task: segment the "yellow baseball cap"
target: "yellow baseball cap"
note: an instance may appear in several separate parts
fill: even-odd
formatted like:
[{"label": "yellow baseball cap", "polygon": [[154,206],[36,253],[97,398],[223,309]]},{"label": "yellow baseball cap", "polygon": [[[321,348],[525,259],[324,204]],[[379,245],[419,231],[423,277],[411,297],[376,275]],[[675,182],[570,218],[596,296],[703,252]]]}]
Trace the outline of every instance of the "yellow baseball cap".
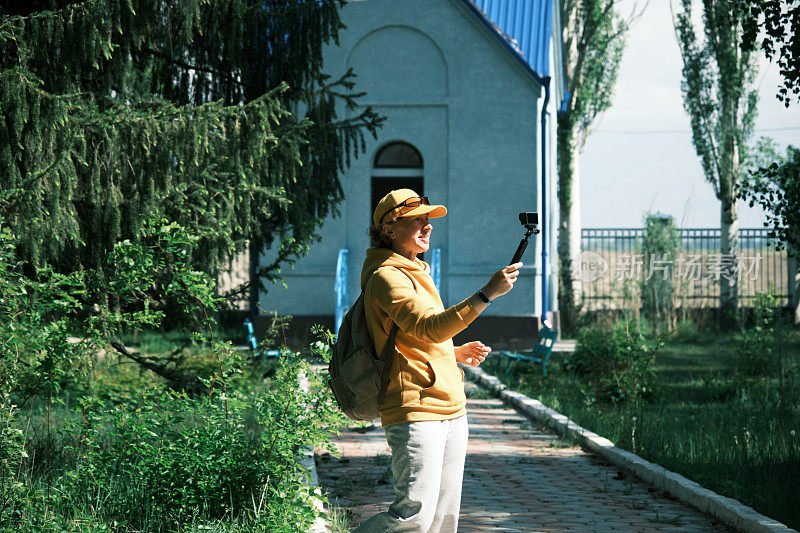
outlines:
[{"label": "yellow baseball cap", "polygon": [[428,214],[429,218],[436,218],[445,216],[448,213],[446,207],[442,205],[429,205],[427,197],[421,197],[414,191],[410,189],[398,189],[390,192],[381,199],[374,211],[373,216],[373,222],[376,227],[386,221],[389,213],[396,210],[398,213],[398,218]]}]

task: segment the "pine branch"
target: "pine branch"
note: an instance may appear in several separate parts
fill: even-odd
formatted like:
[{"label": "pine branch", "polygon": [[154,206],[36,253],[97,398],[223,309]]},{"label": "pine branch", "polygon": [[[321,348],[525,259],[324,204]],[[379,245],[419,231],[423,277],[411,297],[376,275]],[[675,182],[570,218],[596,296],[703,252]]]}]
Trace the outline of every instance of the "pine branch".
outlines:
[{"label": "pine branch", "polygon": [[91,4],[103,1],[104,0],[74,0],[73,2],[56,10],[46,10],[34,11],[28,15],[7,15],[0,12],[0,16],[13,22],[22,22],[32,20],[51,18],[60,18],[67,14],[71,15],[79,9],[82,9]]},{"label": "pine branch", "polygon": [[31,176],[23,183],[18,187],[8,190],[0,203],[0,213],[5,213],[11,210],[11,208],[16,207],[23,198],[38,181],[51,172],[62,162],[65,156],[63,151],[60,156],[54,160],[45,168]]},{"label": "pine branch", "polygon": [[265,16],[275,18],[284,18],[297,13],[297,12],[307,8],[307,6],[318,7],[319,4],[325,2],[343,4],[340,0],[296,0],[292,3],[292,7],[279,12],[267,11],[263,12]]},{"label": "pine branch", "polygon": [[[321,220],[343,199],[339,174],[363,148],[366,133],[374,135],[384,119],[368,108],[338,118],[337,106],[358,110],[352,70],[336,81],[321,76],[323,44],[336,40],[340,25],[338,0],[274,1],[245,0],[241,2],[178,0],[174,2],[87,0],[56,11],[32,11],[11,23],[9,17],[0,17],[0,94],[21,95],[4,101],[0,129],[0,182],[5,190],[0,202],[11,200],[9,189],[29,185],[31,192],[14,205],[2,204],[12,230],[20,235],[19,256],[33,265],[49,261],[59,270],[96,269],[101,277],[115,274],[104,260],[116,241],[141,239],[141,229],[153,214],[166,216],[201,238],[190,258],[193,268],[212,273],[236,240],[247,238],[271,241],[286,251],[265,273],[277,278],[278,267],[306,251]],[[154,287],[131,296],[162,301]],[[289,112],[306,108],[306,118]],[[32,6],[51,5],[45,0],[34,0]]]},{"label": "pine branch", "polygon": [[165,53],[150,47],[142,47],[138,51],[163,60],[173,65],[189,70],[193,70],[197,72],[204,72],[212,75],[238,86],[249,89],[254,89],[255,85],[246,83],[229,73],[209,67],[193,64],[177,59]]}]

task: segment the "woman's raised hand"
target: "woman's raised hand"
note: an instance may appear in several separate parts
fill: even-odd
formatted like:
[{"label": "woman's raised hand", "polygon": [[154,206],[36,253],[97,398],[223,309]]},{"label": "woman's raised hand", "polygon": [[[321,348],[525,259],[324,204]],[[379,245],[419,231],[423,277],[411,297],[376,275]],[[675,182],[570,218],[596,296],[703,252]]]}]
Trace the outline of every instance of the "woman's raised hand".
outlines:
[{"label": "woman's raised hand", "polygon": [[494,273],[488,283],[481,289],[488,298],[492,300],[507,293],[511,290],[519,275],[519,270],[523,265],[522,261],[508,266]]}]

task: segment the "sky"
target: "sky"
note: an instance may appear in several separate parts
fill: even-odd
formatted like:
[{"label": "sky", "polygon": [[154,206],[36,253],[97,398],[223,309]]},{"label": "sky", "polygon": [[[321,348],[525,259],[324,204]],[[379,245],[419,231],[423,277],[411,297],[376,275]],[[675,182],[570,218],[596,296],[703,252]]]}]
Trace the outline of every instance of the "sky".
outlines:
[{"label": "sky", "polygon": [[[641,227],[645,212],[659,212],[673,216],[679,227],[719,227],[720,205],[704,175],[691,140],[689,116],[684,112],[680,87],[682,63],[673,27],[669,0],[651,0],[630,32],[621,65],[612,108],[605,112],[589,138],[580,160],[580,193],[582,227]],[[787,108],[775,98],[780,78],[775,65],[762,60],[759,75],[759,110],[754,138],[767,135],[777,141],[782,150],[788,145],[800,146],[800,102]],[[761,210],[739,202],[740,227],[761,227],[765,217]],[[628,14],[636,2],[632,0],[620,0],[620,13]]]}]

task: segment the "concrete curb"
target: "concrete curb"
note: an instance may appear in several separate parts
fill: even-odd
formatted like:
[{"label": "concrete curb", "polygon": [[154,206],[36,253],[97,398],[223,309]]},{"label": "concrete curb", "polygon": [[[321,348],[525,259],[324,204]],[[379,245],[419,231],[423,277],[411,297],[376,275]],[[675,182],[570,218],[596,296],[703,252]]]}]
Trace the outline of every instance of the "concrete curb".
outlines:
[{"label": "concrete curb", "polygon": [[[315,521],[310,530],[311,533],[328,533],[329,529],[326,520],[322,517],[326,516],[324,506],[321,499],[322,495],[321,489],[319,485],[319,480],[316,467],[314,452],[312,448],[307,448],[302,451],[303,456],[301,460],[302,467],[308,472],[309,484],[313,491],[319,498],[314,499],[314,505],[321,514]],[[300,386],[305,392],[309,392],[309,382],[307,377],[304,373],[299,376],[300,380]]]},{"label": "concrete curb", "polygon": [[[322,496],[317,472],[315,462],[313,450],[306,449],[303,453],[303,457],[301,461],[301,466],[307,470],[309,478],[309,486],[313,488],[313,492],[320,497]],[[329,529],[324,518],[318,517],[315,521],[310,531],[314,533],[328,533]],[[324,513],[325,511],[321,500],[315,498],[314,505],[318,511]]]},{"label": "concrete curb", "polygon": [[754,532],[789,532],[796,531],[779,522],[760,514],[736,500],[717,494],[682,476],[616,447],[612,442],[576,424],[563,415],[520,393],[510,390],[496,378],[475,367],[462,366],[469,379],[496,395],[505,403],[509,404],[528,417],[553,428],[560,434],[576,440],[590,450],[614,465],[628,470],[641,479],[651,484],[683,502],[718,519],[727,525],[739,531]]}]

